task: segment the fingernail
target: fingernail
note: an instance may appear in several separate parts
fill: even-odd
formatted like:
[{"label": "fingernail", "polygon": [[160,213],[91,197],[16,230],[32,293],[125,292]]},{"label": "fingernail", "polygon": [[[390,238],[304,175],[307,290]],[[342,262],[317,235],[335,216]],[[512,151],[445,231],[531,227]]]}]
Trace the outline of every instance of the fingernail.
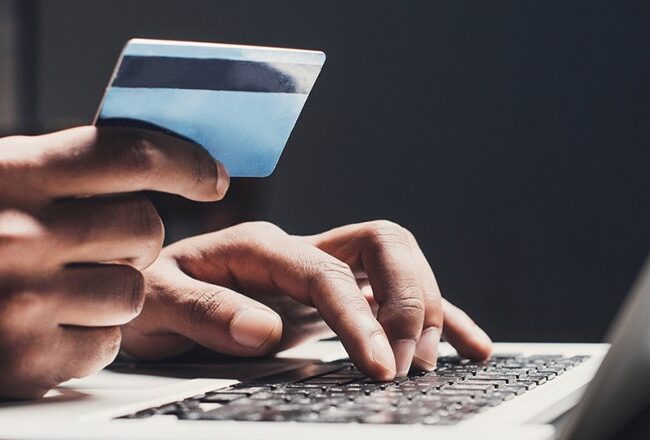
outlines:
[{"label": "fingernail", "polygon": [[273,312],[254,307],[250,307],[239,312],[230,323],[230,332],[233,339],[242,346],[249,348],[256,348],[264,344],[271,334],[279,324],[279,317]]},{"label": "fingernail", "polygon": [[395,358],[396,368],[397,371],[396,375],[400,377],[406,376],[410,368],[415,350],[416,344],[414,340],[410,339],[403,339],[394,342],[392,346]]},{"label": "fingernail", "polygon": [[422,366],[425,370],[430,371],[435,368],[438,356],[438,349],[440,338],[440,332],[436,327],[431,327],[425,330],[424,330],[417,344],[415,352],[415,357],[419,359],[423,365]]},{"label": "fingernail", "polygon": [[391,347],[386,337],[381,333],[377,333],[372,337],[371,342],[372,357],[374,362],[380,365],[391,373],[391,377],[395,375],[395,361]]},{"label": "fingernail", "polygon": [[216,160],[217,171],[218,173],[217,178],[216,191],[220,198],[224,197],[229,187],[230,179],[229,173],[224,165],[220,162]]}]

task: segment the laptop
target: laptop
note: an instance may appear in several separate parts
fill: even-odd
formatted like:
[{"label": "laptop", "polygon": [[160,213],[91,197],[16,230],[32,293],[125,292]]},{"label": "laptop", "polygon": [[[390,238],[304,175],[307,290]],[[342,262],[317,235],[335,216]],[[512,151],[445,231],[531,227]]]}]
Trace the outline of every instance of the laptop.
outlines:
[{"label": "laptop", "polygon": [[0,438],[21,439],[176,439],[180,438],[213,439],[307,438],[312,439],[353,438],[393,438],[406,435],[456,439],[497,438],[575,440],[609,438],[650,404],[650,338],[650,261],[649,257],[603,344],[528,343],[495,343],[495,354],[486,362],[473,362],[457,357],[450,346],[443,344],[437,368],[429,373],[413,371],[405,378],[382,384],[364,377],[349,361],[339,341],[321,341],[299,346],[268,359],[228,359],[190,364],[116,362],[109,368],[86,378],[69,381],[37,401],[0,403]]}]

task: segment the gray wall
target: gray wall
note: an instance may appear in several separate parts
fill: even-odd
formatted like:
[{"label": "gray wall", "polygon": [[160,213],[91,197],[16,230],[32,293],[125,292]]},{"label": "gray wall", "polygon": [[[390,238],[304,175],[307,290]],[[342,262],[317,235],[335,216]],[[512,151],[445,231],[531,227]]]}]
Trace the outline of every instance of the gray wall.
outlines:
[{"label": "gray wall", "polygon": [[15,19],[13,3],[6,0],[0,0],[0,133],[7,132],[17,125],[16,116],[17,112],[16,103],[16,95],[15,48]]},{"label": "gray wall", "polygon": [[601,336],[650,246],[650,79],[650,4],[646,1],[523,1],[501,2],[469,1],[332,2],[318,1],[63,1],[39,2],[38,46],[39,116],[48,129],[90,121],[121,46],[130,37],[158,37],[324,49],[329,59],[273,178],[261,181],[266,202],[253,217],[271,219],[292,232],[308,233],[339,224],[374,218],[390,218],[413,230],[435,268],[446,295],[464,307],[498,339],[533,340],[596,340]]}]

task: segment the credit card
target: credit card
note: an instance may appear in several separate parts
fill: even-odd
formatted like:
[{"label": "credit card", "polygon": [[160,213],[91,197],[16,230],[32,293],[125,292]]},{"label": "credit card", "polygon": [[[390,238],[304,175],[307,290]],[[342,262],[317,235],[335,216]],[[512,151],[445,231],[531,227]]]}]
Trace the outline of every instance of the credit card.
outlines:
[{"label": "credit card", "polygon": [[325,60],[324,52],[290,49],[209,43],[157,40],[133,39],[123,49],[95,118],[96,126],[127,126],[157,130],[200,144],[215,158],[224,164],[232,177],[266,177],[273,172]]}]

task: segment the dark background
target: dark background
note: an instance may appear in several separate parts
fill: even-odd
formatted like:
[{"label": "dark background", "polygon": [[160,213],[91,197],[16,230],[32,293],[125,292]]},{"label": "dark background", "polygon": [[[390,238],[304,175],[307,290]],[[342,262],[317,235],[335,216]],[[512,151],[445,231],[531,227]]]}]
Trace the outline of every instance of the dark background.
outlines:
[{"label": "dark background", "polygon": [[[19,106],[23,131],[44,131],[90,122],[122,45],[131,37],[169,38],[320,49],[328,54],[327,62],[273,177],[253,182],[234,182],[230,204],[250,206],[243,198],[248,191],[257,195],[253,209],[247,209],[242,217],[271,220],[292,233],[312,233],[340,224],[378,218],[392,219],[413,231],[435,269],[444,294],[469,312],[497,340],[595,341],[601,338],[650,247],[650,2],[595,1],[348,1],[100,1],[21,1],[18,68],[24,97]],[[201,208],[162,201],[170,223],[179,218],[191,219]]]}]

